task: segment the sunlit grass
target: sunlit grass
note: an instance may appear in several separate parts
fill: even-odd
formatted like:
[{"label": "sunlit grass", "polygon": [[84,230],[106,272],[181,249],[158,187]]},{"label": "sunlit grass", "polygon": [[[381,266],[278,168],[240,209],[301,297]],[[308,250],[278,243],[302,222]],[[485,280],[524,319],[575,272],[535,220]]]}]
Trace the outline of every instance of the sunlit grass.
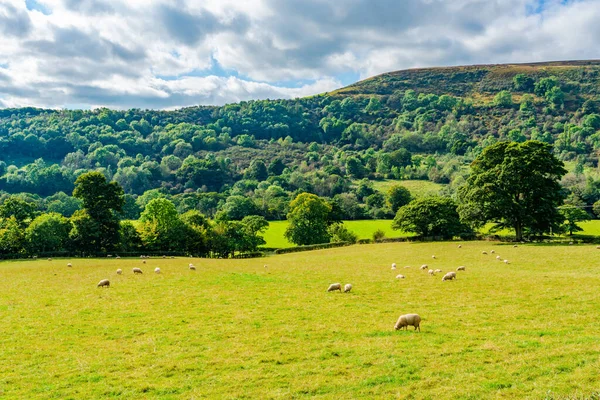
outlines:
[{"label": "sunlit grass", "polygon": [[[193,260],[199,270],[188,270],[189,259],[150,259],[144,266],[139,259],[72,260],[0,262],[3,284],[0,293],[0,349],[0,397],[10,399],[73,399],[112,398],[131,399],[250,398],[404,398],[427,399],[546,398],[549,392],[555,399],[570,395],[586,396],[598,389],[597,372],[600,367],[600,326],[597,322],[600,275],[596,246],[568,246],[502,245],[486,242],[464,242],[460,250],[455,243],[400,243],[357,246],[244,260]],[[420,313],[422,333],[393,331],[393,324],[402,313]],[[456,281],[442,283],[441,276],[431,277],[417,268],[424,263],[445,271],[466,265]],[[324,292],[329,283],[352,283],[355,289],[349,294]],[[106,277],[112,281],[109,289],[96,288],[96,283]],[[140,265],[146,274],[135,277],[130,270]],[[496,261],[492,249],[511,264]],[[157,265],[164,271],[159,276],[151,272]],[[119,277],[114,271],[120,267],[126,272]],[[392,262],[399,264],[396,271],[389,270]],[[407,279],[394,279],[401,272]]]}]

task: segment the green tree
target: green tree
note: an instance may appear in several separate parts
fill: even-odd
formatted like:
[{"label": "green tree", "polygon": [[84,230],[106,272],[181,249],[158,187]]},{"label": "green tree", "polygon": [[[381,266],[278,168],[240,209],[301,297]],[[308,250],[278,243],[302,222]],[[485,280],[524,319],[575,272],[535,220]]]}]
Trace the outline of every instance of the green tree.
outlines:
[{"label": "green tree", "polygon": [[27,249],[32,253],[61,251],[67,247],[69,239],[69,234],[72,228],[71,222],[63,216],[57,213],[46,213],[35,218],[25,230],[25,237],[27,244]]},{"label": "green tree", "polygon": [[534,88],[534,83],[535,83],[534,79],[525,74],[517,74],[513,79],[514,88],[518,91],[525,92],[532,92]]},{"label": "green tree", "polygon": [[157,198],[150,201],[146,206],[140,217],[141,226],[140,229],[140,234],[143,244],[148,248],[154,250],[183,250],[182,243],[184,239],[183,232],[184,228],[183,223],[180,219],[175,206],[171,201],[165,198]]},{"label": "green tree", "polygon": [[412,200],[412,196],[409,190],[402,186],[398,185],[394,185],[388,190],[386,198],[386,203],[393,213],[397,212],[399,208],[407,204]]},{"label": "green tree", "polygon": [[25,240],[23,228],[14,215],[4,219],[0,223],[0,253],[4,254],[19,253],[24,250]]},{"label": "green tree", "polygon": [[402,207],[398,211],[393,221],[392,228],[401,230],[407,232],[415,233],[421,237],[436,236],[440,236],[446,239],[450,239],[455,236],[470,234],[471,232],[470,228],[461,223],[456,204],[451,198],[445,197],[432,196],[417,199]]},{"label": "green tree", "polygon": [[14,217],[17,222],[23,227],[36,216],[37,213],[35,204],[24,200],[16,196],[9,196],[0,206],[0,218],[7,218]]},{"label": "green tree", "polygon": [[564,219],[564,229],[572,236],[574,232],[582,231],[583,229],[577,225],[578,222],[589,221],[591,218],[589,214],[584,210],[578,207],[570,205],[565,205],[560,207],[559,206],[559,211]]},{"label": "green tree", "polygon": [[119,250],[126,252],[135,252],[140,251],[143,247],[142,239],[140,235],[134,224],[128,221],[120,221],[120,241]]},{"label": "green tree", "polygon": [[331,242],[341,242],[356,243],[358,239],[358,235],[350,230],[343,224],[334,224],[329,227],[329,233],[331,236]]},{"label": "green tree", "polygon": [[513,106],[513,102],[512,93],[508,91],[504,90],[505,91],[500,91],[494,98],[494,103],[496,106],[508,108]]},{"label": "green tree", "polygon": [[562,224],[562,219],[557,209],[565,197],[558,182],[566,172],[563,164],[551,152],[551,146],[545,143],[534,141],[528,141],[523,143],[507,142],[500,142],[486,148],[471,165],[471,173],[465,185],[459,188],[459,211],[461,218],[475,226],[481,226],[489,221],[495,223],[497,228],[514,228],[517,240],[522,240],[524,234],[539,234],[554,231]]},{"label": "green tree", "polygon": [[323,243],[328,243],[331,237],[328,228],[333,222],[330,216],[333,207],[325,200],[313,194],[305,193],[301,193],[290,203],[287,218],[289,223],[284,235],[289,241],[298,245],[305,245]]},{"label": "green tree", "polygon": [[[83,201],[83,205],[86,215],[93,220],[94,224],[90,224],[86,223],[79,226],[77,230],[80,239],[85,237],[92,238],[96,236],[93,232],[87,233],[80,231],[88,226],[98,230],[98,236],[90,245],[89,249],[95,251],[109,251],[115,248],[119,243],[119,221],[116,213],[121,212],[124,203],[123,190],[116,182],[108,182],[103,174],[99,172],[93,171],[79,176],[75,182],[75,188],[73,192],[73,196]],[[82,219],[84,214],[79,214]]]},{"label": "green tree", "polygon": [[262,160],[258,159],[256,160],[252,160],[248,168],[245,172],[246,179],[254,179],[258,181],[263,181],[268,177],[268,173],[267,168]]}]

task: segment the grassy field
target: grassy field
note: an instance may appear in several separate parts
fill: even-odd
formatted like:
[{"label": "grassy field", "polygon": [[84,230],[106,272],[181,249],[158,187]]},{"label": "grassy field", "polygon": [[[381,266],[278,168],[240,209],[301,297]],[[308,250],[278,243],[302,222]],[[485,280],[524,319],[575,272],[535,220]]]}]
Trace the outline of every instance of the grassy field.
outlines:
[{"label": "grassy field", "polygon": [[[244,260],[193,260],[199,269],[194,272],[186,268],[191,259],[150,259],[144,266],[139,259],[38,260],[0,263],[3,284],[0,293],[0,349],[0,398],[13,399],[157,399],[246,398],[250,399],[341,398],[480,399],[497,398],[556,399],[570,397],[585,398],[598,388],[600,337],[598,290],[600,283],[599,251],[593,246],[545,246],[523,245],[517,248],[486,242],[465,242],[459,250],[456,243],[400,243],[357,246]],[[392,330],[397,317],[404,313],[419,313],[422,318],[422,332]],[[417,269],[423,262],[445,271],[466,265],[456,281],[444,282]],[[332,282],[353,283],[352,293],[328,293],[324,290]],[[483,255],[481,251],[493,249],[511,264],[496,261],[493,254]],[[109,277],[111,288],[96,288],[97,281]],[[146,274],[134,276],[130,269],[140,265]],[[157,275],[151,271],[159,265],[164,273]],[[389,270],[392,262],[399,264],[396,271]],[[114,272],[119,267],[126,271],[120,276]],[[401,272],[407,279],[394,279]]]},{"label": "grassy field", "polygon": [[381,191],[382,193],[386,193],[392,186],[399,185],[403,186],[409,190],[414,197],[422,197],[432,195],[437,195],[444,185],[424,180],[389,180],[376,181],[371,181],[375,190]]}]

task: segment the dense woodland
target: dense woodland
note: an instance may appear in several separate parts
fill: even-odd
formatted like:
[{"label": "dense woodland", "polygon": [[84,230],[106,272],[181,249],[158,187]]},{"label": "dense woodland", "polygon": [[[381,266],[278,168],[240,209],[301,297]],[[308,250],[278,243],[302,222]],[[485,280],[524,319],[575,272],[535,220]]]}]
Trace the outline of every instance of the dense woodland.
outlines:
[{"label": "dense woodland", "polygon": [[424,180],[446,184],[443,194],[451,196],[469,177],[469,164],[488,146],[501,141],[523,142],[532,139],[551,144],[556,157],[572,166],[561,182],[570,204],[592,211],[592,205],[600,200],[600,178],[597,172],[600,146],[600,62],[579,62],[439,68],[402,71],[381,75],[331,93],[302,99],[253,101],[216,107],[193,107],[173,111],[133,110],[46,110],[30,108],[0,110],[0,204],[14,197],[32,204],[37,212],[53,212],[69,218],[84,206],[81,200],[72,196],[76,178],[89,171],[98,171],[124,188],[125,200],[118,218],[137,221],[150,201],[162,197],[171,201],[180,215],[193,210],[210,219],[240,220],[251,214],[270,220],[286,219],[291,200],[304,191],[329,199],[338,219],[393,218],[399,206],[398,193],[381,193],[373,189],[372,181],[386,178]]}]

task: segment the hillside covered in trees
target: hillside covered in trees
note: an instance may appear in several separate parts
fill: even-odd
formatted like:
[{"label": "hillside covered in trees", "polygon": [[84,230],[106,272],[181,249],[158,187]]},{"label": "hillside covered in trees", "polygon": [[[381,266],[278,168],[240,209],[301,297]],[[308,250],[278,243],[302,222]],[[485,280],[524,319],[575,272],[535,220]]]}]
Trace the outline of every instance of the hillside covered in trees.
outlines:
[{"label": "hillside covered in trees", "polygon": [[136,110],[47,110],[28,108],[0,110],[0,201],[15,194],[42,210],[69,216],[82,207],[81,201],[71,196],[76,178],[94,169],[120,184],[126,195],[122,219],[137,219],[149,201],[160,196],[171,199],[180,214],[194,209],[211,218],[220,215],[236,221],[248,215],[260,215],[270,220],[284,219],[290,202],[299,192],[310,192],[332,200],[340,219],[391,218],[395,213],[394,200],[373,189],[372,180],[385,179],[428,180],[446,185],[447,194],[453,194],[469,175],[468,165],[486,147],[499,141],[538,140],[552,145],[556,156],[573,167],[561,182],[573,204],[590,207],[600,199],[600,179],[596,173],[600,143],[600,60],[509,65],[493,65],[406,70],[380,75],[330,93],[303,99],[252,101],[218,107],[201,106],[170,111]]}]

